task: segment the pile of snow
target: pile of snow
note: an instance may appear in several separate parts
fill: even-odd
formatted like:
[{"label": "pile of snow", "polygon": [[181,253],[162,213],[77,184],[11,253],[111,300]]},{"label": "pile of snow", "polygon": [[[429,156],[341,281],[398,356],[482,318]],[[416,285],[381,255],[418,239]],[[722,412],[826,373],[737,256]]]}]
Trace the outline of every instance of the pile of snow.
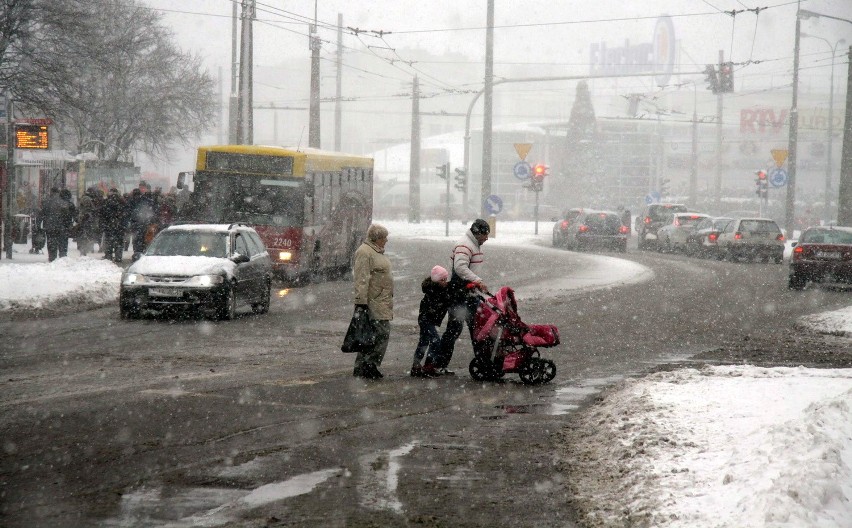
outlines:
[{"label": "pile of snow", "polygon": [[118,298],[122,268],[110,261],[92,257],[67,257],[57,259],[52,262],[11,263],[6,260],[0,267],[0,310],[9,311],[24,309],[43,309],[50,310],[72,305],[95,305],[116,302]]},{"label": "pile of snow", "polygon": [[852,369],[762,368],[743,366],[718,366],[659,373],[628,382],[582,416],[574,443],[580,440],[578,451],[570,454],[577,470],[574,479],[578,501],[591,524],[702,527],[778,526],[848,526],[852,517]]},{"label": "pile of snow", "polygon": [[852,337],[852,305],[845,308],[833,311],[814,314],[800,318],[799,322],[801,325],[809,327],[821,333]]}]

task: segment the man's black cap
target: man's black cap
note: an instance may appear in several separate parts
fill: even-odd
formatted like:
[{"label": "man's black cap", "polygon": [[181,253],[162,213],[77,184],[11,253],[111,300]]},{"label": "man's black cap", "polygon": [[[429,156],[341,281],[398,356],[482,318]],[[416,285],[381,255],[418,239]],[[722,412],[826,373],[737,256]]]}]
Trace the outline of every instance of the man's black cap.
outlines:
[{"label": "man's black cap", "polygon": [[473,223],[470,229],[474,235],[480,235],[484,234],[486,235],[490,233],[490,226],[485,220],[481,219],[476,219]]}]

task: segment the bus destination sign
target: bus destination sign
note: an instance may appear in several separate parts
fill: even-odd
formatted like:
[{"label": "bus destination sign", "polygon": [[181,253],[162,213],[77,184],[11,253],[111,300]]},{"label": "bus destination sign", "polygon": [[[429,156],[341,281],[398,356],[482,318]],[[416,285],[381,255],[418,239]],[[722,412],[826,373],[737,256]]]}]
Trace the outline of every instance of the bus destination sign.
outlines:
[{"label": "bus destination sign", "polygon": [[48,125],[26,124],[15,124],[15,148],[22,149],[49,149],[48,132]]}]

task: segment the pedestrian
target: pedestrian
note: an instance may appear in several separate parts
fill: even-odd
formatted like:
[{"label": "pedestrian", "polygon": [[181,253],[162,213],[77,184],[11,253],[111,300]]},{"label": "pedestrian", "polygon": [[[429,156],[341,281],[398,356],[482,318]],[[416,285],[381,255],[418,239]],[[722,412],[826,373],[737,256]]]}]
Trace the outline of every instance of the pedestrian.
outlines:
[{"label": "pedestrian", "polygon": [[[156,199],[145,181],[141,181],[138,188],[133,190],[132,197],[132,203],[128,204],[131,210],[131,214],[130,221],[133,234],[133,261],[137,260],[144,251],[153,235],[149,231],[158,223],[157,214]],[[155,228],[153,228],[155,234]]]},{"label": "pedestrian", "polygon": [[85,256],[89,253],[94,251],[94,243],[100,239],[99,233],[97,205],[95,193],[96,191],[90,188],[80,198],[79,207],[77,217],[77,228],[76,233],[77,247],[81,255]]},{"label": "pedestrian", "polygon": [[111,188],[105,201],[101,209],[101,222],[104,232],[105,247],[104,248],[104,260],[111,260],[116,263],[121,263],[123,256],[125,231],[127,220],[127,207],[122,196],[116,188]]},{"label": "pedestrian", "polygon": [[450,375],[455,374],[448,367],[454,351],[455,342],[462,332],[463,326],[467,324],[473,342],[473,317],[481,299],[477,291],[488,292],[484,282],[476,272],[484,262],[484,255],[480,247],[489,238],[490,226],[484,219],[476,219],[470,228],[457,242],[453,249],[452,260],[452,273],[448,287],[448,293],[450,300],[447,327],[440,341],[438,357],[432,359],[428,357],[423,369],[430,371],[434,369],[441,375]]},{"label": "pedestrian", "polygon": [[[418,323],[420,330],[420,339],[414,353],[413,362],[410,372],[411,377],[431,377],[438,374],[434,366],[435,360],[438,356],[440,337],[437,328],[442,322],[447,312],[450,300],[448,293],[449,272],[444,268],[437,265],[432,268],[429,276],[424,279],[421,285],[421,289],[424,295],[420,303],[418,318]],[[432,359],[427,361],[428,368],[420,365],[428,349],[428,357]]]},{"label": "pedestrian", "polygon": [[373,346],[366,350],[359,351],[356,356],[353,373],[354,376],[369,379],[379,379],[384,377],[379,370],[387,348],[390,334],[390,322],[393,317],[393,280],[390,260],[384,255],[389,232],[386,228],[378,224],[373,224],[368,227],[366,239],[356,251],[354,257],[353,277],[354,283],[354,302],[356,310],[366,310],[376,338]]},{"label": "pedestrian", "polygon": [[[53,187],[44,205],[42,213],[42,229],[45,231],[49,262],[67,256],[68,240],[73,223],[74,215],[74,206],[70,201],[63,198],[58,188]],[[63,192],[71,193],[63,188]]]}]

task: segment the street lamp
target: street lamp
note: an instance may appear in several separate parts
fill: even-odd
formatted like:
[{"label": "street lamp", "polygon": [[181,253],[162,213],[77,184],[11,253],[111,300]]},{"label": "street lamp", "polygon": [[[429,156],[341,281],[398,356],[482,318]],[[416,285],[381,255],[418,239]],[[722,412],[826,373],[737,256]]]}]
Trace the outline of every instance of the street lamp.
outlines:
[{"label": "street lamp", "polygon": [[693,106],[692,129],[691,163],[689,185],[689,205],[694,207],[696,202],[697,184],[697,161],[698,157],[697,148],[697,83],[693,80],[685,80],[683,84],[691,83],[694,89]]},{"label": "street lamp", "polygon": [[829,108],[828,113],[827,136],[827,157],[826,168],[825,191],[825,201],[823,218],[827,224],[830,220],[830,200],[829,196],[831,188],[832,154],[833,111],[834,75],[834,65],[837,49],[840,44],[845,44],[845,39],[839,39],[833,47],[828,39],[817,36],[808,34],[803,32],[800,36],[821,40],[827,44],[832,50],[832,59],[830,79]]}]

